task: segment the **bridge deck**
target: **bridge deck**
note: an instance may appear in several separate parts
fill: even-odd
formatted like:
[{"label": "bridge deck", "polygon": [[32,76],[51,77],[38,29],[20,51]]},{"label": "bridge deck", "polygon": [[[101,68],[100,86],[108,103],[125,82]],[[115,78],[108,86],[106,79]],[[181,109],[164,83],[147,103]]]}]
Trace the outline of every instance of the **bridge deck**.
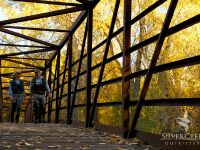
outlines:
[{"label": "bridge deck", "polygon": [[104,133],[90,129],[74,128],[70,126],[63,125],[57,124],[11,124],[5,123],[0,125],[0,149],[33,149],[37,150],[42,149],[84,149],[86,150],[91,149],[100,150],[107,149],[114,149],[118,150],[125,149],[138,149],[136,150],[151,149],[140,142],[131,140],[131,141],[125,140],[117,136]]}]

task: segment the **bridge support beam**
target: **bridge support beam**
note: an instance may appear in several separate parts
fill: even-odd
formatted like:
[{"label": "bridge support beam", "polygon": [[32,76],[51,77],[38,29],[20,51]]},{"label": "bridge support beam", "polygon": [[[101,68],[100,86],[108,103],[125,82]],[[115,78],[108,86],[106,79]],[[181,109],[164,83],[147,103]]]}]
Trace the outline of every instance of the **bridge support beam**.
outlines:
[{"label": "bridge support beam", "polygon": [[[2,122],[2,118],[3,104],[3,97],[2,84],[1,73],[1,69],[0,72],[0,122]],[[1,58],[0,60],[0,68],[1,66]]]},{"label": "bridge support beam", "polygon": [[130,61],[131,59],[130,54],[128,55],[125,54],[125,52],[131,45],[131,28],[130,24],[131,18],[131,8],[132,0],[125,0],[124,3],[124,18],[123,25],[124,23],[123,36],[123,61],[122,78],[122,127],[123,135],[121,135],[125,138],[127,137],[129,129],[129,116],[130,118],[129,110],[130,92],[130,79],[129,81],[125,81],[125,77],[129,74],[131,73],[131,68]]},{"label": "bridge support beam", "polygon": [[90,114],[91,102],[91,76],[92,78],[91,74],[92,68],[91,70],[92,60],[92,44],[93,28],[93,8],[88,8],[88,24],[87,22],[88,28],[88,33],[87,54],[87,72],[86,89],[86,127],[88,127],[89,123]]},{"label": "bridge support beam", "polygon": [[[47,121],[49,124],[51,119],[50,118],[51,114],[50,116],[51,112],[51,107],[50,102],[51,104],[51,99],[52,98],[48,97],[48,117]],[[50,87],[51,90],[51,84],[52,70],[52,62],[50,62],[49,67],[49,72],[48,79],[48,83]]]},{"label": "bridge support beam", "polygon": [[55,119],[55,123],[59,123],[59,96],[60,98],[59,92],[59,88],[60,82],[59,84],[60,72],[60,50],[57,54],[57,60],[56,64],[57,72],[56,87],[56,110]]},{"label": "bridge support beam", "polygon": [[71,108],[70,110],[71,106],[71,90],[72,92],[71,88],[72,68],[72,56],[73,58],[72,53],[72,36],[71,34],[68,42],[68,89],[67,104],[67,124],[71,124],[72,121],[71,120],[72,116],[70,116],[71,113],[70,112]]},{"label": "bridge support beam", "polygon": [[[78,66],[77,74],[75,82],[75,86],[73,92],[73,96],[71,100],[72,101],[71,103],[70,116],[70,120],[72,124],[72,121],[73,111],[76,99],[77,92],[79,79],[80,77],[81,70],[83,59],[86,42],[87,36],[87,22],[85,28],[84,36],[82,44],[81,52]],[[69,81],[71,81],[70,79]]]}]

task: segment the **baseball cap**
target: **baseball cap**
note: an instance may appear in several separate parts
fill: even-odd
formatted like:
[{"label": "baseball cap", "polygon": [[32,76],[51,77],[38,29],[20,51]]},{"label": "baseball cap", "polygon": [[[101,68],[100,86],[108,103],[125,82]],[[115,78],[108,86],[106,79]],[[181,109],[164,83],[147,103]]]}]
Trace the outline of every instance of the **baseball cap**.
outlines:
[{"label": "baseball cap", "polygon": [[34,68],[34,72],[38,72],[39,74],[40,70],[36,68],[35,70]]}]

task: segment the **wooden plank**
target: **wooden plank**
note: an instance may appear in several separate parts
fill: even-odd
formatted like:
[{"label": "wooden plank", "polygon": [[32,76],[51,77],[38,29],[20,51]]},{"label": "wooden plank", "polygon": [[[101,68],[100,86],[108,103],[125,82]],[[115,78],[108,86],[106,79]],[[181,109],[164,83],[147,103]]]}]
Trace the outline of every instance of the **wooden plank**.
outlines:
[{"label": "wooden plank", "polygon": [[124,130],[120,127],[113,126],[100,124],[98,123],[96,123],[94,127],[95,129],[106,132],[112,134],[121,135],[121,134],[123,131]]},{"label": "wooden plank", "polygon": [[[105,150],[126,149],[142,149],[146,148],[144,144],[143,145],[137,144],[138,145],[133,145],[127,141],[123,144],[119,144],[125,140],[117,136],[114,137],[115,140],[113,140],[113,135],[105,134],[102,132],[91,130],[87,130],[79,128],[72,127],[64,125],[50,124],[35,124],[27,123],[13,124],[5,123],[0,125],[0,141],[5,141],[0,145],[0,149],[4,149],[10,145],[13,149],[18,149],[19,147],[23,149],[67,149],[65,148],[72,149],[89,149],[102,150],[107,149]],[[15,129],[13,135],[13,128]],[[36,138],[40,136],[40,139]]]}]

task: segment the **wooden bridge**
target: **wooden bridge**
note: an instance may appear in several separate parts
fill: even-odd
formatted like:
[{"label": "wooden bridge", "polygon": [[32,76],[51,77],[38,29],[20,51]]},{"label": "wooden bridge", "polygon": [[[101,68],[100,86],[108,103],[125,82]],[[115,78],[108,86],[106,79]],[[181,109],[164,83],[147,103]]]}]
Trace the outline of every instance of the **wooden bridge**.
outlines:
[{"label": "wooden bridge", "polygon": [[[144,142],[158,148],[166,146],[160,139],[162,138],[161,133],[156,133],[144,131],[138,129],[138,121],[140,120],[142,109],[147,107],[178,106],[200,106],[199,97],[192,97],[162,98],[148,99],[147,96],[153,76],[164,72],[192,66],[197,66],[200,62],[200,55],[184,58],[169,62],[157,64],[159,57],[162,57],[161,53],[164,43],[167,38],[196,25],[199,25],[200,19],[200,13],[188,18],[183,21],[172,26],[170,24],[180,1],[176,0],[159,0],[155,1],[136,15],[132,16],[132,0],[113,0],[113,9],[107,37],[100,41],[94,44],[94,31],[99,29],[94,28],[94,10],[101,4],[101,0],[74,0],[73,2],[41,0],[13,0],[16,4],[27,3],[47,6],[48,5],[63,6],[62,9],[58,10],[3,20],[0,21],[0,32],[25,40],[27,42],[0,42],[0,47],[7,47],[7,49],[0,54],[0,122],[9,122],[10,103],[8,92],[8,86],[12,73],[17,70],[22,70],[22,78],[25,83],[26,89],[26,96],[22,106],[22,111],[20,121],[28,124],[8,124],[2,123],[0,126],[0,149],[16,146],[23,148],[51,148],[62,149],[67,147],[76,149],[80,148],[85,149],[144,149],[149,147],[143,144],[135,145],[128,142],[121,143],[117,142],[109,143],[112,138],[101,132],[119,135],[125,139],[129,139],[138,138]],[[39,68],[46,78],[51,89],[51,98],[47,97],[45,121],[49,124],[31,124],[33,121],[33,108],[30,102],[29,83],[35,68]],[[158,10],[164,13],[164,19],[159,32],[152,36],[142,40],[132,45],[131,30],[133,26],[154,11]],[[55,22],[44,27],[31,24],[23,26],[23,23],[50,18],[55,19],[56,16],[75,14],[77,15],[70,27],[57,27]],[[136,58],[132,54],[139,51],[145,51],[145,47],[155,45],[155,47],[147,68],[140,67],[133,71],[131,67],[131,60]],[[120,75],[116,75],[112,71],[109,78],[104,78],[106,66],[116,61],[121,62]],[[121,89],[117,93],[121,99],[110,100],[108,95],[103,101],[99,101],[99,97],[103,95],[103,87],[107,87],[107,94],[117,87]],[[26,35],[24,31],[44,32],[53,33],[52,36],[56,41],[48,41],[43,37],[37,38]],[[107,118],[115,114],[109,113],[109,109],[114,109],[117,113],[110,120],[117,117],[119,121],[112,124],[105,123],[104,118],[102,120],[100,111],[104,111]],[[118,38],[123,50],[110,56],[109,51],[112,42]],[[142,77],[139,93],[137,97],[132,98],[134,91],[131,82]],[[122,15],[123,25],[116,29],[117,19],[118,15]],[[97,63],[93,62],[93,57],[100,51],[103,51]],[[80,37],[82,42],[77,44],[73,41]],[[167,5],[167,9],[159,8],[163,5]],[[10,47],[15,48],[15,51],[8,51]],[[32,138],[41,138],[41,140],[32,140]],[[93,74],[97,74],[98,78],[94,78]],[[76,33],[81,29],[81,35]],[[99,131],[92,131],[93,128]],[[106,11],[102,7],[102,11]],[[77,129],[72,127],[80,127]]]}]

